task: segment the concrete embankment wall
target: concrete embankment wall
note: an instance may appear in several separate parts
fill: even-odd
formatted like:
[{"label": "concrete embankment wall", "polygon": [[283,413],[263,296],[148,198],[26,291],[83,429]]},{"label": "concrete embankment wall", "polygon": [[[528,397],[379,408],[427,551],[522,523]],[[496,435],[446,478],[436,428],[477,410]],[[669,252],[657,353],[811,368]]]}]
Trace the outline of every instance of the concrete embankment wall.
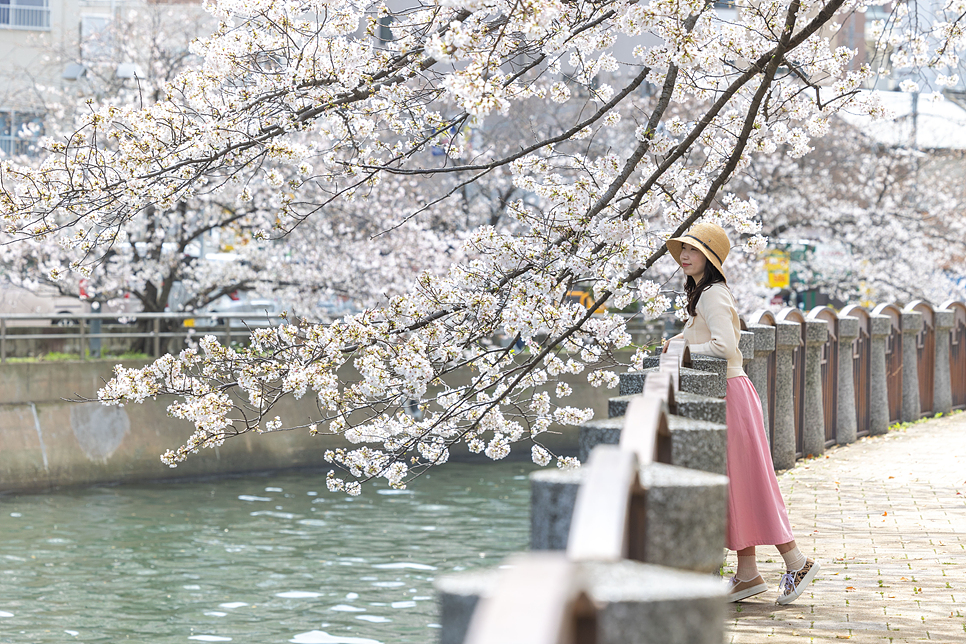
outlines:
[{"label": "concrete embankment wall", "polygon": [[[167,401],[149,401],[143,404],[107,407],[95,402],[79,403],[68,401],[75,398],[95,398],[97,390],[113,373],[114,361],[10,363],[0,365],[0,493],[40,491],[60,486],[182,478],[289,468],[329,467],[322,459],[324,451],[347,443],[333,436],[310,436],[307,430],[287,431],[261,435],[252,433],[228,440],[221,448],[204,450],[173,469],[163,464],[159,457],[165,450],[178,448],[194,430],[189,423],[166,416]],[[607,396],[587,384],[585,373],[567,378],[574,390],[568,404],[581,407],[594,406],[596,417],[606,417]],[[286,423],[300,424],[318,416],[312,395],[297,401],[289,399],[276,410]],[[554,428],[555,434],[546,436],[546,444],[559,453],[576,454],[579,428]],[[529,445],[514,450],[514,456],[529,459]],[[481,458],[464,449],[453,458]],[[126,367],[143,366],[147,362],[129,362]]]}]

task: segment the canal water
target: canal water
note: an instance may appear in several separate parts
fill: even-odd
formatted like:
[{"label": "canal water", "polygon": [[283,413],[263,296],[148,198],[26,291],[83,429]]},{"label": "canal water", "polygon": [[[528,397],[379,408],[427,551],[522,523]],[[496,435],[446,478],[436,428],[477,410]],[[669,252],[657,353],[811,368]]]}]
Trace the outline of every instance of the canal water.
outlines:
[{"label": "canal water", "polygon": [[360,497],[337,496],[326,491],[324,473],[280,473],[218,480],[102,487],[0,498],[0,644],[127,641],[154,644],[206,642],[325,644],[429,644],[436,639],[439,625],[432,582],[437,575],[495,564],[509,553],[526,549],[529,523],[529,465],[521,463],[451,464],[422,478],[403,491],[368,485]]}]

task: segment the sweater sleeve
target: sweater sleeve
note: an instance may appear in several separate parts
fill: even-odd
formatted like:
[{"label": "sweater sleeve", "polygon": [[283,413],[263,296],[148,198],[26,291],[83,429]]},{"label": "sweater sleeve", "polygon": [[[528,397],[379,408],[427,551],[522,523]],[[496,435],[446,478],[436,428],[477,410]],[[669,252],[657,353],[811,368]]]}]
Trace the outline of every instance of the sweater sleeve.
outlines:
[{"label": "sweater sleeve", "polygon": [[737,351],[737,339],[735,331],[735,321],[737,313],[727,287],[714,285],[702,294],[697,304],[697,310],[706,323],[711,335],[710,341],[690,346],[690,352],[698,354],[705,354],[726,359],[730,359]]}]

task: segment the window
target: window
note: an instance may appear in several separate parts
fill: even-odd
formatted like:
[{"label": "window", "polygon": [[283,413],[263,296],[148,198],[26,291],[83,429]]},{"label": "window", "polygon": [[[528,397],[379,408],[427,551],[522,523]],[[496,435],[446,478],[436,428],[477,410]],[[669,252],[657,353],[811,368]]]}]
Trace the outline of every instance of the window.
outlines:
[{"label": "window", "polygon": [[111,15],[86,14],[81,16],[81,48],[83,60],[91,61],[110,60],[113,48],[111,25]]},{"label": "window", "polygon": [[11,111],[0,111],[0,152],[4,158],[13,155],[21,155],[36,156],[41,152],[36,143],[44,133],[42,117],[30,113]]},{"label": "window", "polygon": [[45,30],[50,30],[50,15],[49,0],[0,0],[0,27],[20,29]]}]

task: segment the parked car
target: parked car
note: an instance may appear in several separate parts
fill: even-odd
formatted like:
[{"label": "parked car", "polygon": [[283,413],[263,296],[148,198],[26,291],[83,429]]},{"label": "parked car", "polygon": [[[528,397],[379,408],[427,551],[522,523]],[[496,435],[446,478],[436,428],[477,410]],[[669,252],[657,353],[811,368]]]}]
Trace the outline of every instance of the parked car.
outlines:
[{"label": "parked car", "polygon": [[221,315],[226,314],[246,314],[242,317],[231,318],[230,327],[239,329],[279,325],[279,320],[278,316],[283,310],[281,303],[276,300],[260,297],[246,292],[236,291],[219,298],[198,311],[196,317],[185,320],[184,325],[188,327],[203,328],[224,327],[227,318]]},{"label": "parked car", "polygon": [[328,322],[350,315],[356,314],[361,312],[353,300],[345,296],[335,295],[336,296],[326,297],[321,299],[317,302],[314,311],[305,314],[311,316],[311,313],[315,313],[315,317],[323,321]]},{"label": "parked car", "polygon": [[[91,304],[77,297],[60,295],[54,288],[48,285],[41,285],[35,290],[30,290],[7,283],[1,283],[0,288],[0,311],[11,314],[31,314],[44,316],[56,314],[75,315],[82,315],[91,312]],[[37,326],[43,324],[70,324],[75,323],[69,318],[49,320],[43,319],[31,320],[27,319],[19,320],[7,320],[7,326]]]}]

